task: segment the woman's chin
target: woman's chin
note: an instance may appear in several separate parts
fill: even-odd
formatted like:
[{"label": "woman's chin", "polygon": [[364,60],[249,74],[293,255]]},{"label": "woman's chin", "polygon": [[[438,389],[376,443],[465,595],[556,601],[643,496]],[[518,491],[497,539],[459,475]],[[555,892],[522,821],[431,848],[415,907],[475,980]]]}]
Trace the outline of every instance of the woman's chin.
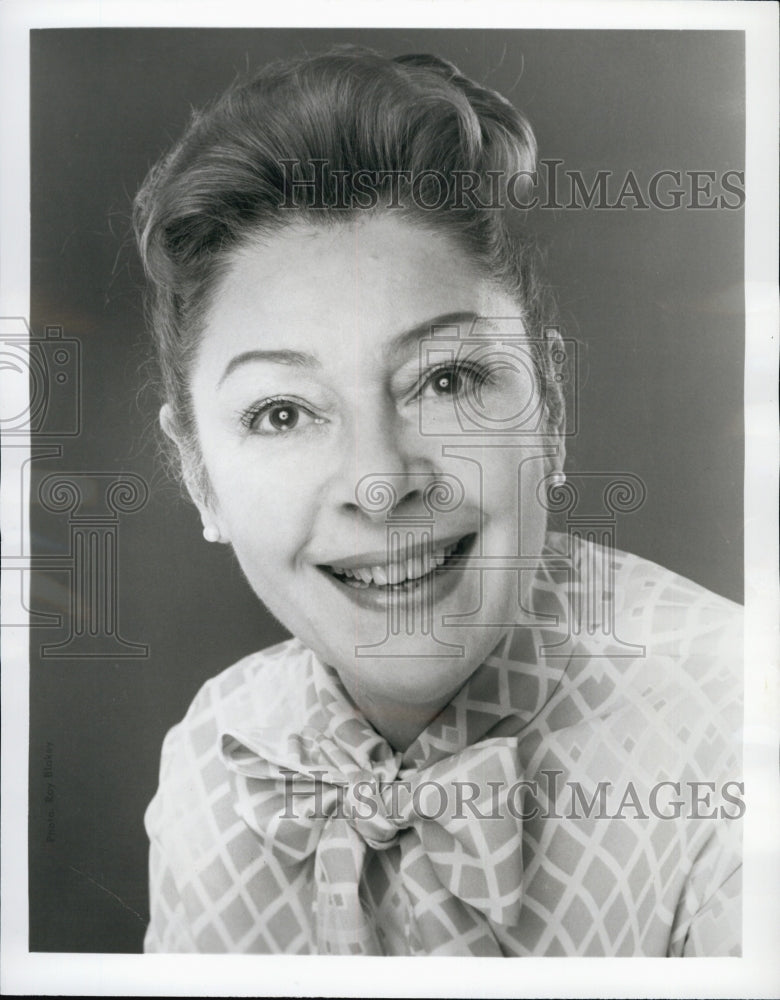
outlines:
[{"label": "woman's chin", "polygon": [[475,640],[474,630],[460,629],[461,634],[467,632],[466,642],[447,644],[422,635],[397,635],[383,638],[374,644],[329,650],[314,647],[320,659],[336,670],[347,690],[355,697],[356,692],[376,705],[443,706],[468,679],[494,648],[499,636],[487,629]]}]

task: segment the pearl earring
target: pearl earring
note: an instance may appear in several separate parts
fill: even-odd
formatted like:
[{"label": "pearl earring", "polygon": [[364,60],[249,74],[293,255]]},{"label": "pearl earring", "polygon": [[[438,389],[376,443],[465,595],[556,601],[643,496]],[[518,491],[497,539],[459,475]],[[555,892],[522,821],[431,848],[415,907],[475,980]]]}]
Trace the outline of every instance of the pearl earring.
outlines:
[{"label": "pearl earring", "polygon": [[560,471],[553,474],[550,478],[550,485],[554,487],[557,486],[561,486],[565,483],[567,478],[565,472]]},{"label": "pearl earring", "polygon": [[203,529],[203,536],[206,541],[212,543],[220,541],[220,533],[218,528],[213,525],[206,525]]}]

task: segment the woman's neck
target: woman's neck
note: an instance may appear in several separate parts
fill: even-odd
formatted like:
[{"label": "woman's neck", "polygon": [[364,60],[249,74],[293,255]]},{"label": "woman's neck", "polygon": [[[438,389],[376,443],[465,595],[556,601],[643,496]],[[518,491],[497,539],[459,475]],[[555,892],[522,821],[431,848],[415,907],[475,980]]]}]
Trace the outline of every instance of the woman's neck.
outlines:
[{"label": "woman's neck", "polygon": [[452,694],[423,705],[391,701],[385,698],[380,701],[367,695],[364,691],[352,691],[348,683],[344,683],[347,693],[355,705],[379,734],[384,737],[394,750],[403,753],[451,700]]}]

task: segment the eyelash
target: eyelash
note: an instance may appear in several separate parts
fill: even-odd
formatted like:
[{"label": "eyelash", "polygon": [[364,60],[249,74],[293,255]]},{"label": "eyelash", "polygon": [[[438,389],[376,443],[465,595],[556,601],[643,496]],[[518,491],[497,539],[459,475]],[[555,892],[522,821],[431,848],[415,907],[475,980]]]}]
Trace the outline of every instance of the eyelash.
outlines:
[{"label": "eyelash", "polygon": [[[423,391],[434,383],[437,378],[444,374],[451,374],[457,379],[465,377],[470,381],[470,387],[488,385],[492,383],[493,379],[490,370],[483,365],[467,361],[451,361],[438,364],[427,372],[416,395],[420,395]],[[457,389],[452,394],[457,394]]]},{"label": "eyelash", "polygon": [[[279,428],[274,431],[258,431],[258,423],[267,414],[274,410],[288,406],[309,416],[317,425],[325,422],[324,418],[318,417],[303,403],[287,397],[280,396],[266,399],[249,407],[240,413],[240,425],[248,432],[270,436],[281,436],[292,430],[294,426],[287,430]],[[418,387],[414,395],[418,397],[435,382],[437,378],[445,374],[452,376],[454,380],[465,378],[469,379],[470,386],[490,384],[492,380],[490,371],[481,365],[463,361],[452,361],[439,364],[428,370]],[[456,395],[461,388],[457,384],[449,395]]]},{"label": "eyelash", "polygon": [[240,413],[240,424],[246,431],[258,434],[264,434],[268,436],[277,436],[290,432],[279,429],[275,431],[259,431],[257,425],[261,418],[275,409],[280,409],[288,406],[309,416],[318,424],[325,423],[324,418],[316,417],[309,408],[301,402],[287,397],[280,396],[263,400],[262,402],[253,404]]}]

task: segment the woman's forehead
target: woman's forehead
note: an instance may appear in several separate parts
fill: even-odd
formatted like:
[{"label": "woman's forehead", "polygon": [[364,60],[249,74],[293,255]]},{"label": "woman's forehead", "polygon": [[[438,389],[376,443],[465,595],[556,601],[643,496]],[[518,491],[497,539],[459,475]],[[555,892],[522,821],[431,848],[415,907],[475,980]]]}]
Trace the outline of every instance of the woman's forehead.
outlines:
[{"label": "woman's forehead", "polygon": [[446,281],[454,271],[461,280],[465,273],[473,272],[475,281],[480,275],[480,268],[445,233],[415,225],[397,214],[387,212],[356,215],[342,221],[323,223],[296,220],[274,232],[247,238],[231,253],[224,285],[229,288],[233,280],[241,282],[248,275],[257,275],[275,283],[300,285],[317,282],[319,274],[331,281],[336,270],[345,282],[351,279],[358,282],[379,276],[386,285],[399,284],[423,261],[429,270],[417,274],[416,285],[422,288],[430,284],[434,275]]},{"label": "woman's forehead", "polygon": [[498,316],[519,321],[517,309],[448,238],[391,218],[377,217],[326,227],[295,225],[281,232],[246,245],[234,254],[226,273],[213,298],[205,327],[204,348],[208,353],[254,349],[304,351],[327,361],[328,352],[352,343],[354,349],[372,349],[387,356],[418,341],[433,328],[459,328],[463,335],[490,336],[488,318]]}]

